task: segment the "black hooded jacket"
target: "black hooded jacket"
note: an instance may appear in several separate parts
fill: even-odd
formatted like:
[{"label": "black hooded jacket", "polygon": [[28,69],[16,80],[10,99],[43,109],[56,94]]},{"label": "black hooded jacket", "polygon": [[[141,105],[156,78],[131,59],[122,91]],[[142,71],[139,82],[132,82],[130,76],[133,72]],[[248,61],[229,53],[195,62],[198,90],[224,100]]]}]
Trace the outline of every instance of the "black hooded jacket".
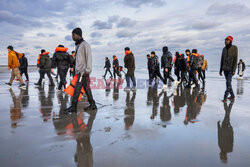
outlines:
[{"label": "black hooded jacket", "polygon": [[52,68],[56,68],[56,67],[60,69],[66,69],[70,67],[72,68],[73,66],[73,62],[71,56],[66,52],[62,51],[58,51],[54,53],[52,60]]},{"label": "black hooded jacket", "polygon": [[19,69],[20,71],[25,70],[28,68],[28,61],[26,57],[25,56],[24,54],[19,60],[20,65]]},{"label": "black hooded jacket", "polygon": [[167,53],[163,53],[162,57],[161,58],[161,68],[171,68],[172,66],[172,61],[173,57],[172,59],[172,53],[168,51]]}]

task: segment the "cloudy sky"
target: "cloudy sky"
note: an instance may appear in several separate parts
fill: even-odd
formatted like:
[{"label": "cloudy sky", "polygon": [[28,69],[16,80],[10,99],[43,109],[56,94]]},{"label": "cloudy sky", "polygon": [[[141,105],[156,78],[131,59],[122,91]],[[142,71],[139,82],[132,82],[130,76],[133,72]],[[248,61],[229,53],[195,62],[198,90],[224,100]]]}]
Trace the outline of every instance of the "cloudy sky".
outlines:
[{"label": "cloudy sky", "polygon": [[224,45],[224,40],[226,36],[230,35],[234,37],[234,44],[238,46],[239,50],[239,57],[244,59],[250,65],[249,49],[250,45],[250,0],[229,0],[225,1],[213,0],[177,0],[173,1],[167,0],[61,0],[0,0],[0,52],[1,64],[7,64],[7,45],[13,45],[16,51],[26,53],[31,65],[35,63],[38,55],[41,49],[45,49],[53,54],[55,48],[59,43],[69,48],[70,53],[74,48],[74,43],[71,38],[72,29],[80,26],[83,30],[84,39],[91,44],[94,58],[94,64],[98,64],[102,63],[105,56],[111,57],[115,53],[119,58],[123,58],[123,51],[124,47],[129,46],[135,54],[137,61],[144,60],[146,54],[153,50],[160,56],[162,46],[168,45],[172,53],[178,51],[182,53],[188,48],[197,48],[199,52],[205,56],[211,64],[219,64],[221,52]]}]

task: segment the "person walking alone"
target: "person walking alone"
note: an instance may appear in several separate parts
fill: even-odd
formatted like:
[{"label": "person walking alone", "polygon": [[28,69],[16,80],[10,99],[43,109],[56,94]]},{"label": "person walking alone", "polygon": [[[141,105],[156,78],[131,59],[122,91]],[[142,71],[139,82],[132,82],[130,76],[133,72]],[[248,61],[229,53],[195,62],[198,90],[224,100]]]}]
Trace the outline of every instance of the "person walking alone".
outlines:
[{"label": "person walking alone", "polygon": [[[222,51],[220,66],[220,73],[219,71],[220,76],[222,76],[222,72],[224,72],[224,74],[226,81],[226,90],[224,94],[224,98],[223,98],[222,102],[226,102],[227,98],[234,101],[235,97],[232,87],[232,78],[235,74],[237,66],[238,56],[238,50],[237,46],[233,45],[232,46],[233,38],[232,36],[228,36],[225,40],[225,46]],[[228,98],[229,93],[231,96]]]},{"label": "person walking alone", "polygon": [[82,36],[82,32],[81,28],[75,28],[72,32],[72,38],[75,42],[76,48],[76,67],[75,65],[76,74],[78,77],[75,87],[73,96],[71,104],[71,106],[64,111],[71,112],[77,112],[77,109],[78,99],[81,92],[82,87],[83,87],[87,96],[89,104],[89,106],[85,107],[84,110],[96,110],[97,108],[95,101],[93,98],[92,93],[90,86],[90,75],[92,71],[92,54],[90,45],[84,40]]}]

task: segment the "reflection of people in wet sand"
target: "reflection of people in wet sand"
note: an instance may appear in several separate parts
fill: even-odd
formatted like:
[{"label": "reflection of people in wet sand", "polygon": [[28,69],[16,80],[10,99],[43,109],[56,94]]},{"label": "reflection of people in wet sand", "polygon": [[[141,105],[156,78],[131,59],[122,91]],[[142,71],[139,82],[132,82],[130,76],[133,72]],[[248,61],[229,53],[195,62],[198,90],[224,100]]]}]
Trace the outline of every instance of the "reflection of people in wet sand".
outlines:
[{"label": "reflection of people in wet sand", "polygon": [[147,103],[148,105],[149,103],[149,105],[153,103],[152,112],[152,116],[151,114],[150,119],[154,119],[157,115],[157,110],[159,106],[159,98],[160,98],[158,94],[157,85],[156,83],[154,86],[155,87],[149,87],[148,89],[147,100],[148,98]]},{"label": "reflection of people in wet sand", "polygon": [[182,87],[178,87],[176,91],[176,95],[173,97],[174,113],[177,114],[180,112],[180,108],[184,107],[186,103],[185,92],[186,91],[188,90],[184,90]]},{"label": "reflection of people in wet sand", "polygon": [[53,122],[56,129],[58,133],[58,135],[64,135],[66,134],[75,137],[77,144],[76,152],[74,156],[74,160],[78,167],[84,167],[82,166],[91,167],[93,166],[93,150],[92,145],[90,139],[90,134],[97,111],[91,111],[90,113],[89,111],[89,116],[87,125],[85,124],[83,119],[82,112],[78,113],[80,114],[74,113],[70,115],[66,114],[67,115],[63,114],[59,115],[59,118],[53,118]]},{"label": "reflection of people in wet sand", "polygon": [[172,94],[169,96],[167,96],[167,92],[166,91],[162,91],[159,95],[159,97],[163,96],[161,95],[164,94],[162,103],[162,107],[160,107],[160,118],[161,120],[164,124],[161,126],[166,127],[166,124],[165,123],[171,120],[171,108],[169,102],[170,102],[169,99],[174,95]]},{"label": "reflection of people in wet sand", "polygon": [[124,111],[124,115],[125,115],[124,119],[125,127],[126,130],[129,130],[132,125],[133,125],[134,121],[135,114],[134,103],[136,96],[136,92],[133,92],[133,94],[130,100],[130,90],[129,92],[125,92],[127,93],[126,100],[126,109]]},{"label": "reflection of people in wet sand", "polygon": [[230,120],[230,116],[231,110],[233,106],[233,102],[232,100],[228,106],[227,103],[224,103],[225,116],[223,121],[220,125],[220,121],[219,120],[217,124],[218,130],[218,144],[221,151],[220,154],[220,159],[221,159],[223,163],[227,163],[227,153],[233,152],[233,148],[234,136],[233,128],[231,125]]},{"label": "reflection of people in wet sand", "polygon": [[243,80],[238,80],[237,83],[237,95],[243,95],[244,91],[243,82]]},{"label": "reflection of people in wet sand", "polygon": [[187,105],[186,115],[185,117],[184,124],[187,125],[190,121],[190,123],[194,123],[198,122],[196,120],[197,115],[199,114],[201,110],[202,102],[201,97],[199,93],[199,89],[194,89],[190,95],[190,92],[188,91],[186,91]]},{"label": "reflection of people in wet sand", "polygon": [[120,86],[122,82],[122,79],[117,79],[119,80],[114,80],[114,84],[113,95],[113,100],[116,101],[119,99],[119,92]]},{"label": "reflection of people in wet sand", "polygon": [[45,122],[49,121],[51,118],[51,114],[53,107],[54,90],[54,87],[52,86],[50,86],[49,89],[47,96],[46,96],[45,92],[44,87],[38,87],[39,93],[40,108],[40,112],[42,115],[44,123]]},{"label": "reflection of people in wet sand", "polygon": [[17,97],[14,93],[12,89],[10,87],[9,91],[12,97],[13,103],[14,106],[11,106],[10,109],[11,126],[12,127],[14,128],[18,126],[18,124],[17,126],[19,120],[23,117],[23,115],[21,111],[21,102],[23,95],[24,91],[23,93],[23,90],[20,90],[20,95]]},{"label": "reflection of people in wet sand", "polygon": [[28,90],[29,86],[29,83],[28,85],[27,83],[26,88],[23,93],[23,96],[21,100],[22,106],[23,108],[27,108],[29,104],[29,88]]}]

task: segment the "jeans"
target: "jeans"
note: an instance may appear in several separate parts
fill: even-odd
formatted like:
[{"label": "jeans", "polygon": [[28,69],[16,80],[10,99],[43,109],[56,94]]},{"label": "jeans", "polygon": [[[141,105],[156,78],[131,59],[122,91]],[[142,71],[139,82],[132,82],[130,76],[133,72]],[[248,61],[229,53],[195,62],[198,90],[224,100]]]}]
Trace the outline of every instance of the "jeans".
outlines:
[{"label": "jeans", "polygon": [[230,71],[224,71],[224,75],[226,80],[226,90],[224,96],[224,100],[226,100],[229,94],[233,97],[235,97],[232,87],[232,80],[233,74],[232,73],[234,72]]},{"label": "jeans", "polygon": [[112,77],[113,77],[111,72],[110,68],[106,68],[104,76],[105,78],[108,71],[109,72],[111,76]]},{"label": "jeans", "polygon": [[38,83],[39,84],[41,84],[43,77],[44,79],[44,77],[46,73],[48,77],[50,81],[51,86],[52,85],[54,85],[54,84],[53,80],[51,76],[50,70],[45,69],[41,69],[39,70],[40,76]]},{"label": "jeans", "polygon": [[133,87],[136,87],[136,81],[134,75],[134,73],[135,69],[128,69],[126,76],[127,88],[131,87],[130,86],[130,79],[131,79],[133,83]]}]

